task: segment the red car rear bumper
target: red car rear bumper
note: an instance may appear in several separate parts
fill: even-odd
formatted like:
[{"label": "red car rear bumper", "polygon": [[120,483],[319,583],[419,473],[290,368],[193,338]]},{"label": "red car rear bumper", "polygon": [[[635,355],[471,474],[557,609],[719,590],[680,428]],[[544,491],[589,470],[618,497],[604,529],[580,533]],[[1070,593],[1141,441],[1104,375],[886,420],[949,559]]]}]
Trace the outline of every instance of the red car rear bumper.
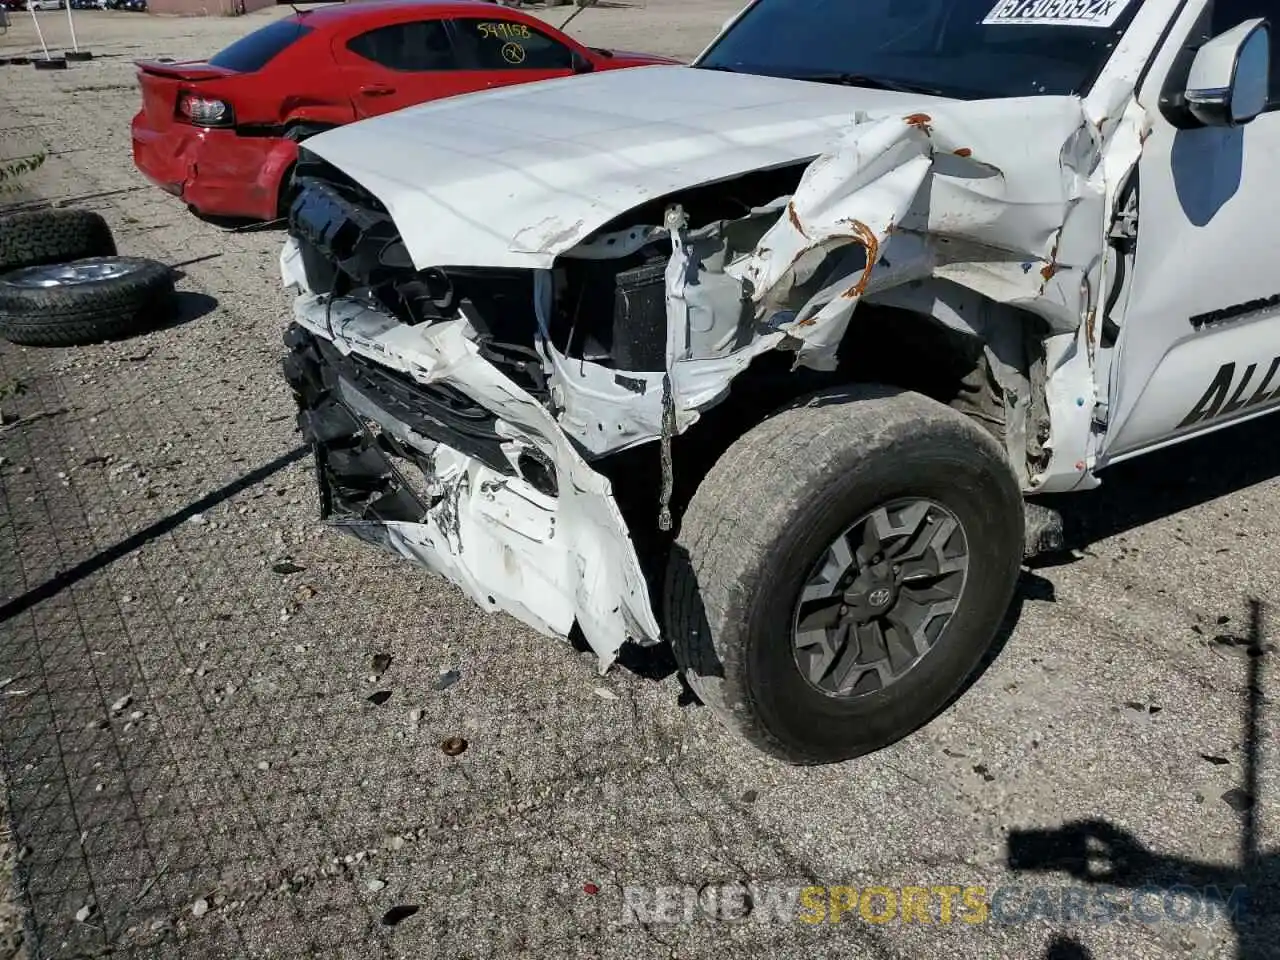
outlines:
[{"label": "red car rear bumper", "polygon": [[234,130],[204,129],[177,124],[162,132],[146,125],[144,113],[134,117],[131,125],[133,156],[136,167],[146,178],[168,192],[180,197],[198,213],[215,216],[242,217],[267,220],[277,218],[281,179],[297,159],[297,142],[283,138],[239,136]]}]

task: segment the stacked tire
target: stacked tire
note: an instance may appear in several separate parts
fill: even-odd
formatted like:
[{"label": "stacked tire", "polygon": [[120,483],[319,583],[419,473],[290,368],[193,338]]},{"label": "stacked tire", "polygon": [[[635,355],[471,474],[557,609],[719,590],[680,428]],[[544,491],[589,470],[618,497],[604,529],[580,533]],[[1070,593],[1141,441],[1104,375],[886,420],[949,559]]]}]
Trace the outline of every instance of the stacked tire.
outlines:
[{"label": "stacked tire", "polygon": [[0,337],[17,344],[37,346],[76,346],[118,339],[153,327],[167,312],[174,294],[171,268],[157,261],[117,255],[116,243],[104,218],[96,212],[76,209],[52,209],[0,215]]}]

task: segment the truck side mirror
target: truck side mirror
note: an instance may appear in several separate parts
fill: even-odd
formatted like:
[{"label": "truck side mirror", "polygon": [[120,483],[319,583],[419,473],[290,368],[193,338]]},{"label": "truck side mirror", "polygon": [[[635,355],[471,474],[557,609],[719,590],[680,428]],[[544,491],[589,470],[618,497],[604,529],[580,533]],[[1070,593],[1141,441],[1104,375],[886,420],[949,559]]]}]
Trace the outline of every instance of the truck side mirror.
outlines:
[{"label": "truck side mirror", "polygon": [[1206,126],[1231,127],[1247,124],[1264,111],[1268,101],[1270,65],[1269,23],[1259,18],[1247,21],[1211,39],[1197,51],[1188,78],[1184,95],[1186,108],[1199,123]]},{"label": "truck side mirror", "polygon": [[576,50],[572,52],[571,65],[572,71],[576,74],[583,74],[593,72],[595,68],[594,63]]}]

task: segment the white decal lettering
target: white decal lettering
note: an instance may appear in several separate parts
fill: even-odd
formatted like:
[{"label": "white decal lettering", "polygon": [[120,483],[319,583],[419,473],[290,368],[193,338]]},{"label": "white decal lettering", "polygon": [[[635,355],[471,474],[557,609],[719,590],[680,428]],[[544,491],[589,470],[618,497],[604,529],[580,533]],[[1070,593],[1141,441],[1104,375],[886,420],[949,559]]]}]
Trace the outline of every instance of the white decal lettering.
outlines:
[{"label": "white decal lettering", "polygon": [[1105,28],[1112,27],[1128,7],[1132,4],[1134,0],[1000,0],[982,21],[982,25],[1048,25]]}]

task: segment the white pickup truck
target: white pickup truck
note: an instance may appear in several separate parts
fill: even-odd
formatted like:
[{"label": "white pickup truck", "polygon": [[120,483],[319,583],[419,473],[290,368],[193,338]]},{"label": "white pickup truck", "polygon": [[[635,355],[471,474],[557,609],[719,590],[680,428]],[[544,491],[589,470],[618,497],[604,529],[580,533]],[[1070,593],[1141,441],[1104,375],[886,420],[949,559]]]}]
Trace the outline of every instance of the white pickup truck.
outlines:
[{"label": "white pickup truck", "polygon": [[987,653],[1012,596],[1027,540],[1026,496],[1094,488],[1109,464],[1271,411],[1280,403],[1280,278],[1265,238],[1280,225],[1280,73],[1270,62],[1269,18],[1278,0],[756,0],[730,21],[694,64],[612,71],[456,97],[327,132],[307,141],[297,168],[282,278],[297,291],[284,368],[315,454],[323,514],[353,533],[446,575],[488,610],[504,610],[549,635],[581,634],[607,668],[625,643],[670,643],[688,683],[730,726],[773,755],[801,764],[850,758],[904,737],[945,707]]}]

